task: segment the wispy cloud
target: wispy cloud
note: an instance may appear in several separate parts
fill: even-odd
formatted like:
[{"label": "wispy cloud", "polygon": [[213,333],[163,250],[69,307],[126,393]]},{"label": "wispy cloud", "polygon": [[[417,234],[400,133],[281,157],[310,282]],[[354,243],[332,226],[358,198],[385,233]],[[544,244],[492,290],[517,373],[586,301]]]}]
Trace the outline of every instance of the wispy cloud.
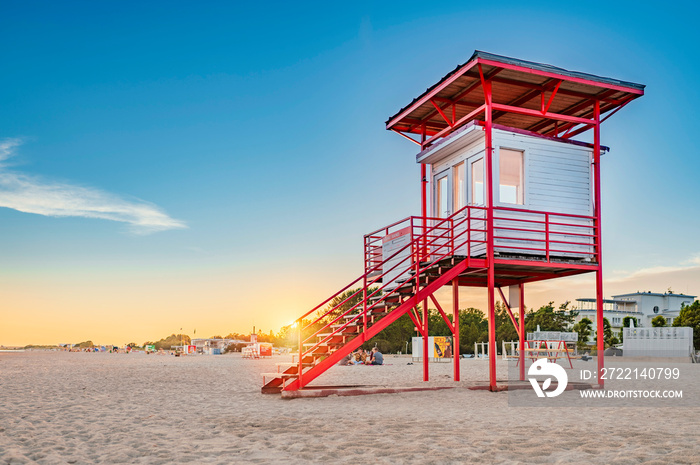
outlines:
[{"label": "wispy cloud", "polygon": [[690,265],[700,265],[700,253],[698,253],[696,254],[687,260],[683,262],[683,264]]},{"label": "wispy cloud", "polygon": [[692,259],[683,262],[683,264],[670,266],[659,266],[644,268],[630,272],[616,272],[614,276],[606,279],[606,282],[613,283],[619,283],[632,282],[644,278],[661,276],[673,273],[680,272],[695,271],[700,270],[700,263]]},{"label": "wispy cloud", "polygon": [[19,138],[0,140],[0,206],[23,212],[55,217],[80,217],[102,219],[127,223],[134,233],[145,234],[172,229],[186,228],[186,224],[179,220],[173,219],[157,206],[141,200],[128,200],[116,195],[94,188],[47,181],[38,177],[13,171],[7,167],[7,161],[16,154],[16,149],[22,142]]}]

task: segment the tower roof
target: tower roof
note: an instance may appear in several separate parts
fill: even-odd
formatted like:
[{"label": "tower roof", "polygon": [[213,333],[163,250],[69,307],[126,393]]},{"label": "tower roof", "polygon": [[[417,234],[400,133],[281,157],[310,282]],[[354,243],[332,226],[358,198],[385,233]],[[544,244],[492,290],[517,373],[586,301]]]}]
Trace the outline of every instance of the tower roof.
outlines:
[{"label": "tower roof", "polygon": [[545,64],[526,61],[480,51],[476,51],[466,63],[457,67],[386,121],[386,128],[402,134],[424,134],[427,145],[471,121],[484,120],[485,100],[484,83],[489,82],[492,88],[494,123],[543,135],[568,138],[592,128],[595,101],[600,101],[600,114],[608,117],[631,101],[643,95],[645,86],[640,84],[568,70]]}]

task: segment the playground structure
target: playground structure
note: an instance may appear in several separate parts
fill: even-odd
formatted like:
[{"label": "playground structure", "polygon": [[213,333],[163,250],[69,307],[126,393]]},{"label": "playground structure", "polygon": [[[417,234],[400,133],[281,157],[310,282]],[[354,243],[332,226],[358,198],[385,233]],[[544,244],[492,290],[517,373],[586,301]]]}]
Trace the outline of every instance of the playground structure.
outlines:
[{"label": "playground structure", "polygon": [[[452,334],[454,350],[454,380],[459,381],[459,286],[486,287],[488,295],[488,354],[496,354],[495,302],[498,294],[517,332],[520,347],[526,347],[524,326],[524,288],[527,283],[586,273],[596,273],[597,325],[602,329],[602,275],[600,183],[601,137],[600,124],[642,94],[645,86],[477,51],[467,63],[458,67],[386,121],[386,128],[419,145],[421,215],[394,222],[364,236],[364,273],[296,320],[299,336],[299,356],[297,362],[264,380],[263,393],[302,389],[337,362],[406,314],[423,338],[423,379],[429,380],[428,301],[436,307]],[[452,321],[434,295],[445,285],[452,285]],[[496,356],[488,357],[489,389],[496,391]],[[603,370],[603,331],[597,335],[598,369]],[[591,129],[594,143],[579,142],[572,138]],[[519,351],[520,379],[525,379],[525,351]],[[327,305],[346,291],[360,288],[334,306]]]},{"label": "playground structure", "polygon": [[[565,341],[559,340],[526,340],[523,352],[524,358],[534,362],[541,358],[545,358],[552,363],[557,363],[559,359],[567,359],[570,368],[573,368],[572,361],[572,354]],[[520,358],[518,358],[518,363],[522,362]]]}]

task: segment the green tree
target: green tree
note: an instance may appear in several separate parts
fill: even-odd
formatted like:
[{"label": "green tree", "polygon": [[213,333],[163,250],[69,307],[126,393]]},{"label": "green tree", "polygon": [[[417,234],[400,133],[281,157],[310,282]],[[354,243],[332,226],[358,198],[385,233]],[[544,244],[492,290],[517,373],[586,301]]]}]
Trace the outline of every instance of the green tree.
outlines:
[{"label": "green tree", "polygon": [[[510,317],[504,304],[500,302],[496,302],[495,308],[496,338],[496,345],[497,351],[502,349],[502,341],[519,341],[518,331]],[[515,316],[516,325],[518,323],[517,318],[519,317]]]},{"label": "green tree", "polygon": [[459,311],[460,331],[460,353],[474,353],[474,342],[486,342],[488,339],[488,322],[483,312],[478,309],[470,307]]},{"label": "green tree", "polygon": [[662,315],[658,315],[651,320],[652,327],[664,327],[667,325],[667,321]]},{"label": "green tree", "polygon": [[526,332],[531,332],[536,331],[538,325],[541,331],[567,331],[572,327],[575,317],[579,314],[574,310],[568,308],[569,302],[562,303],[556,311],[553,305],[555,303],[550,301],[547,305],[540,307],[537,311],[526,314],[525,325]]},{"label": "green tree", "polygon": [[143,346],[148,345],[155,345],[156,350],[170,350],[173,346],[177,346],[190,344],[191,340],[188,335],[180,334],[171,334],[171,335],[158,341],[154,342],[144,342]]},{"label": "green tree", "polygon": [[613,333],[612,328],[608,319],[603,317],[603,323],[604,341],[607,348],[611,346],[619,343],[618,339]]},{"label": "green tree", "polygon": [[689,327],[693,328],[693,337],[694,347],[696,348],[700,347],[700,301],[696,300],[690,305],[683,306],[680,311],[678,317],[674,318],[672,326],[677,327]]},{"label": "green tree", "polygon": [[[488,339],[488,322],[484,314],[480,309],[473,308],[459,310],[460,354],[474,352],[474,342],[486,342]],[[429,322],[429,335],[436,336],[449,336],[451,334],[441,315],[435,310],[431,310]],[[448,318],[451,324],[453,320],[451,311]]]},{"label": "green tree", "polygon": [[[318,311],[316,317],[327,323],[332,321],[344,314],[349,314],[360,313],[363,309],[362,303],[364,296],[362,288],[348,290],[333,298],[326,307]],[[371,287],[367,289],[367,296],[373,295],[377,297],[382,296],[381,291],[376,293],[378,287]],[[372,305],[372,302],[368,302],[368,307]]]},{"label": "green tree", "polygon": [[634,322],[634,327],[638,327],[640,326],[639,321],[637,318],[629,316],[625,316],[622,321],[622,326],[623,328],[627,327],[631,327],[631,322]]},{"label": "green tree", "polygon": [[622,328],[620,329],[619,336],[619,342],[622,343],[624,338],[624,328],[631,327],[632,327],[632,322],[634,323],[634,327],[639,327],[639,322],[637,318],[629,316],[625,316],[622,321]]},{"label": "green tree", "polygon": [[580,349],[584,349],[588,348],[589,344],[589,339],[592,332],[592,321],[588,318],[584,317],[577,323],[573,326],[573,331],[578,332],[578,338],[577,347]]},{"label": "green tree", "polygon": [[414,324],[408,315],[402,315],[399,319],[379,333],[373,338],[362,346],[365,350],[369,350],[376,345],[381,353],[396,353],[400,352],[404,353],[408,350],[410,354],[412,337],[417,335]]},{"label": "green tree", "polygon": [[287,325],[282,327],[276,336],[274,342],[275,345],[282,347],[294,348],[298,346],[298,333],[295,325]]}]

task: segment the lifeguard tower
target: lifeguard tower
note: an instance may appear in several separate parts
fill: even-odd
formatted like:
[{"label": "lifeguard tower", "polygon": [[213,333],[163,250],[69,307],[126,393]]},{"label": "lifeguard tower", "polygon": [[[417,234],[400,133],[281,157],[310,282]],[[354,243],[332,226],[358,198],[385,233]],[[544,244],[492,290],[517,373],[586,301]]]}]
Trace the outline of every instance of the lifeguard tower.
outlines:
[{"label": "lifeguard tower", "polygon": [[[454,380],[459,381],[459,286],[487,287],[488,301],[489,354],[496,354],[495,299],[500,296],[524,348],[524,284],[585,273],[596,274],[597,328],[603,328],[603,300],[601,236],[600,159],[607,148],[601,146],[600,126],[605,120],[645,92],[643,85],[573,71],[478,51],[387,121],[385,127],[421,147],[415,159],[420,166],[421,213],[374,231],[364,236],[364,273],[297,320],[300,356],[296,362],[268,380],[261,391],[270,393],[303,388],[334,364],[407,313],[423,336],[423,378],[428,381],[428,300],[432,302],[444,318],[454,337]],[[433,294],[445,285],[452,285],[453,325]],[[497,391],[495,355],[489,358],[489,389]],[[603,369],[603,331],[597,332],[598,370]],[[327,305],[347,290],[360,289],[332,308]],[[577,141],[573,137],[592,129],[593,143]],[[520,379],[524,379],[524,351],[520,351]]]}]

